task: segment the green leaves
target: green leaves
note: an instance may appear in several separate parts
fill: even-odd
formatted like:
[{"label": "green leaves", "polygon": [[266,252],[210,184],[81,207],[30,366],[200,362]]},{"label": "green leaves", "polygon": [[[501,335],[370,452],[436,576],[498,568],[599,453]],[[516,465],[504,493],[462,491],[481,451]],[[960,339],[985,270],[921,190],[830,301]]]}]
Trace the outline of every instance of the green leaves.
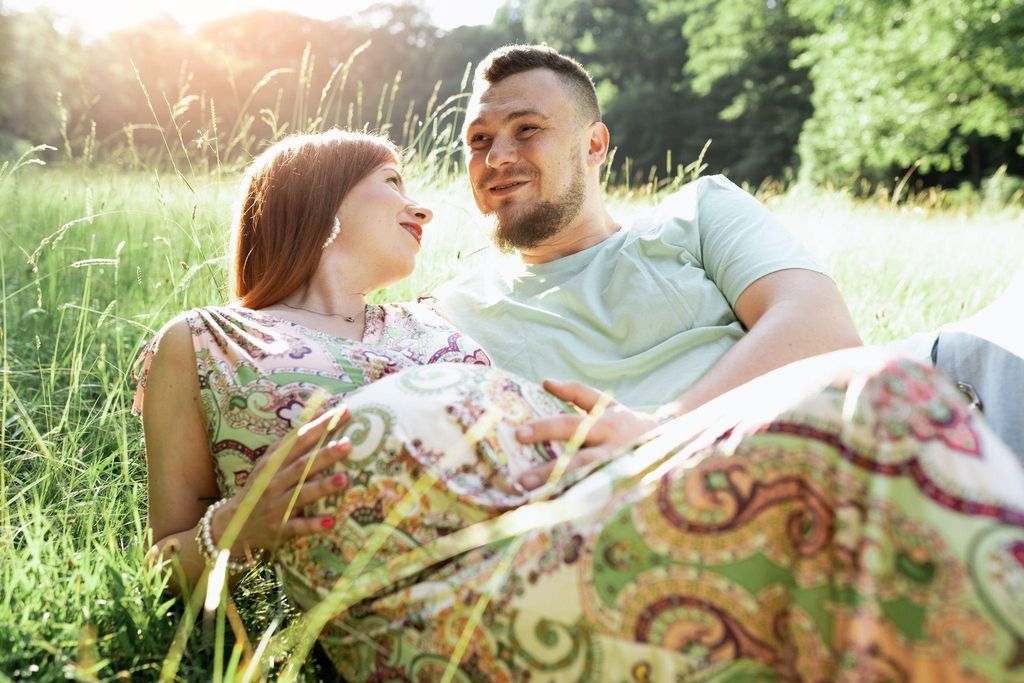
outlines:
[{"label": "green leaves", "polygon": [[907,3],[845,2],[830,17],[816,0],[794,0],[793,6],[798,14],[814,24],[815,33],[800,41],[802,54],[797,63],[811,68],[814,114],[802,133],[799,151],[803,162],[802,175],[813,181],[844,182],[859,174],[874,180],[887,179],[894,170],[918,165],[922,172],[962,170],[966,156],[1018,134],[1024,129],[1024,57],[1014,44],[1024,32],[1024,6],[1005,0],[916,0]]}]

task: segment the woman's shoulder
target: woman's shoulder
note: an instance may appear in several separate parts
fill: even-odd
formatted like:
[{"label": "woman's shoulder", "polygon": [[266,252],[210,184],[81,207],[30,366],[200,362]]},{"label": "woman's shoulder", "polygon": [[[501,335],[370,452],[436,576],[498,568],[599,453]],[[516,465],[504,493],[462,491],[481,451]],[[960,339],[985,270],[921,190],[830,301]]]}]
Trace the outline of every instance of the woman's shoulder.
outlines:
[{"label": "woman's shoulder", "polygon": [[209,332],[212,327],[223,327],[223,321],[234,320],[236,325],[243,320],[244,314],[239,307],[228,305],[217,305],[192,308],[179,313],[166,322],[150,340],[146,347],[152,347],[154,352],[166,343],[179,350],[185,347],[185,341],[189,342],[189,346],[195,344],[195,338]]},{"label": "woman's shoulder", "polygon": [[177,315],[165,324],[161,328],[144,346],[133,368],[133,375],[137,388],[133,403],[133,413],[141,414],[145,392],[155,377],[158,384],[165,378],[178,377],[188,377],[188,373],[195,374],[195,361],[192,328],[190,322],[190,310]]},{"label": "woman's shoulder", "polygon": [[179,313],[165,323],[153,336],[146,345],[145,351],[160,359],[187,360],[192,363],[193,339],[199,309],[190,309]]},{"label": "woman's shoulder", "polygon": [[143,393],[154,375],[157,379],[196,375],[196,353],[202,349],[217,346],[217,339],[224,339],[241,331],[247,333],[250,326],[246,310],[234,305],[215,305],[193,308],[180,312],[165,323],[143,346],[133,368],[133,378],[138,386],[132,412],[140,413],[142,407]]}]

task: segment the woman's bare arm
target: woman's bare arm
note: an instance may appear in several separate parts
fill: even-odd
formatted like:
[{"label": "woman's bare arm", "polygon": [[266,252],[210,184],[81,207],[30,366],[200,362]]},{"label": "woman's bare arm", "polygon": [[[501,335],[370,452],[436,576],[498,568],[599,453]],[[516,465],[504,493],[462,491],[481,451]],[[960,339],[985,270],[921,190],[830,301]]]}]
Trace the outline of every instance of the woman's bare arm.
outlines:
[{"label": "woman's bare arm", "polygon": [[179,592],[184,587],[178,582],[183,578],[188,585],[194,585],[205,565],[195,541],[196,526],[209,505],[219,497],[201,402],[199,385],[191,333],[184,319],[179,317],[167,325],[161,333],[148,376],[142,411],[146,445],[149,491],[148,526],[152,534],[153,552],[166,559],[176,558],[184,576],[172,571],[171,587]]},{"label": "woman's bare arm", "polygon": [[[149,505],[148,524],[154,542],[150,552],[181,567],[171,575],[171,586],[176,592],[195,584],[206,566],[195,539],[196,528],[208,506],[220,497],[209,447],[191,337],[187,323],[181,317],[168,324],[161,333],[149,373],[142,411],[147,449],[149,481]],[[257,496],[237,535],[231,552],[238,557],[250,550],[273,550],[292,537],[330,531],[335,521],[330,517],[301,517],[299,512],[305,505],[342,489],[348,484],[344,474],[326,476],[326,470],[351,451],[347,438],[324,443],[329,433],[348,417],[344,407],[328,411],[299,428],[288,443],[288,452],[281,453],[283,439],[270,446],[264,456],[256,462],[245,486],[219,509],[211,521],[211,534],[216,544],[248,494]],[[257,494],[250,489],[258,482],[266,486]]]}]

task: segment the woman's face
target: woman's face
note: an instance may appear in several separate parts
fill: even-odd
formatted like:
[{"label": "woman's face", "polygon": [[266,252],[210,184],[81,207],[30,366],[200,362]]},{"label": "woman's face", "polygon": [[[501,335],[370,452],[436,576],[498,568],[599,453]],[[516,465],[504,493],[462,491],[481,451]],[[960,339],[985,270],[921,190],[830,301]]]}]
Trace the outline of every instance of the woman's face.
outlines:
[{"label": "woman's face", "polygon": [[423,234],[423,226],[432,219],[432,212],[406,195],[403,180],[396,162],[388,162],[381,165],[353,187],[343,201],[337,214],[341,226],[337,239],[328,247],[328,251],[340,250],[350,259],[354,258],[359,265],[369,268],[381,282],[376,286],[383,286],[408,276],[413,270]]}]

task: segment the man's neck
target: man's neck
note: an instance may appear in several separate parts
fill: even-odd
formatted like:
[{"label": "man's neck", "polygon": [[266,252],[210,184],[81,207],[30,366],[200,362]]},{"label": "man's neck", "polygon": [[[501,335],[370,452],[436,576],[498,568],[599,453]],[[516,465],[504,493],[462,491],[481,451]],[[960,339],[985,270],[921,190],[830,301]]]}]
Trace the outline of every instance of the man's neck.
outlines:
[{"label": "man's neck", "polygon": [[608,213],[604,206],[600,205],[595,212],[581,212],[572,223],[551,238],[532,248],[520,250],[521,260],[527,264],[540,264],[550,262],[574,254],[600,243],[618,231],[621,226]]}]

